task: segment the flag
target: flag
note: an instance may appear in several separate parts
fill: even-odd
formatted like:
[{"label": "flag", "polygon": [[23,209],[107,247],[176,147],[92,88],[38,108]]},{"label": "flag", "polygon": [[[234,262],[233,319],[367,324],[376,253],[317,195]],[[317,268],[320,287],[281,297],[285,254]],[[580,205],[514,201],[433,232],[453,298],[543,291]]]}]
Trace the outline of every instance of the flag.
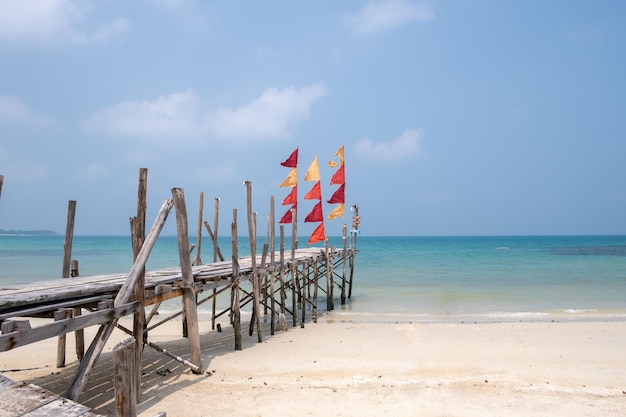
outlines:
[{"label": "flag", "polygon": [[322,241],[326,240],[326,238],[324,228],[324,224],[322,221],[313,232],[310,237],[308,243],[309,244],[313,244]]},{"label": "flag", "polygon": [[293,168],[289,173],[285,180],[278,186],[283,187],[294,187],[296,186],[298,181],[297,176],[297,168]]},{"label": "flag", "polygon": [[306,217],[304,221],[305,222],[318,222],[323,221],[322,204],[321,200],[320,202],[315,205],[312,210]]},{"label": "flag", "polygon": [[320,181],[320,176],[319,172],[318,159],[316,155],[313,161],[307,170],[307,171],[304,177],[304,181]]},{"label": "flag", "polygon": [[344,164],[344,145],[342,145],[336,152],[333,156],[339,157],[340,161],[339,163],[332,161],[332,160],[328,162],[328,166],[332,168],[339,166]]},{"label": "flag", "polygon": [[296,205],[293,205],[285,214],[280,220],[279,223],[282,224],[287,224],[292,223],[293,219],[292,213],[292,209],[296,209]]},{"label": "flag", "polygon": [[288,158],[288,159],[281,163],[281,167],[282,166],[290,168],[295,168],[297,167],[298,157],[298,148],[296,148],[291,154]]},{"label": "flag", "polygon": [[315,184],[308,193],[305,194],[304,199],[307,200],[321,200],[321,192],[320,181],[319,181],[315,183]]},{"label": "flag", "polygon": [[345,184],[341,184],[341,186],[337,189],[329,200],[327,200],[327,203],[332,204],[341,203],[341,204],[345,203],[345,191],[344,193],[345,188]]},{"label": "flag", "polygon": [[297,186],[293,186],[291,191],[289,195],[283,200],[282,205],[294,205],[294,207],[297,203]]},{"label": "flag", "polygon": [[333,175],[330,181],[330,184],[333,185],[341,184],[345,184],[345,174],[344,165],[342,164],[340,168]]},{"label": "flag", "polygon": [[340,216],[344,217],[344,205],[345,204],[341,203],[334,209],[329,213],[328,218],[330,220],[332,220]]}]

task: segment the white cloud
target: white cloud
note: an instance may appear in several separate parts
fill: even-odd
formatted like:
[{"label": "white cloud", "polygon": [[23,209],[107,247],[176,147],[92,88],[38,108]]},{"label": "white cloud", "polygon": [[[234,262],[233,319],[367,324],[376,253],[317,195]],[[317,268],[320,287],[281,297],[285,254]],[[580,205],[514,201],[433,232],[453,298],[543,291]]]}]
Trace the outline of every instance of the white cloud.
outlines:
[{"label": "white cloud", "polygon": [[326,88],[322,83],[298,89],[291,87],[282,90],[271,88],[264,91],[259,98],[246,105],[235,108],[220,107],[211,117],[211,129],[217,136],[233,138],[265,138],[280,137],[289,134],[291,125],[296,122],[307,117],[311,106],[315,101],[326,94]]},{"label": "white cloud", "polygon": [[421,156],[425,154],[422,142],[424,134],[422,129],[406,129],[399,137],[391,141],[376,143],[369,138],[365,138],[356,143],[356,153],[361,157],[370,159],[391,160],[405,159],[416,156]]},{"label": "white cloud", "polygon": [[433,18],[434,14],[431,8],[427,6],[417,5],[408,1],[402,0],[391,0],[387,1],[371,1],[360,11],[345,18],[347,25],[352,28],[353,32],[358,35],[365,35],[371,33],[404,25],[412,22],[429,20]]},{"label": "white cloud", "polygon": [[281,137],[287,135],[295,123],[307,117],[312,104],[327,92],[323,83],[301,88],[288,87],[282,90],[274,88],[265,90],[260,97],[247,104],[234,108],[222,106],[212,110],[194,91],[189,89],[181,92],[159,97],[151,101],[127,101],[99,111],[83,123],[85,128],[96,131],[103,131],[112,135],[141,137],[152,140],[174,139],[193,141],[210,136],[238,139],[260,139]]},{"label": "white cloud", "polygon": [[4,121],[32,124],[49,124],[53,122],[52,118],[44,114],[37,112],[24,103],[19,99],[15,97],[7,95],[0,95],[0,120],[6,120]]},{"label": "white cloud", "polygon": [[93,42],[103,42],[127,32],[130,23],[125,18],[117,18],[107,22],[93,29],[88,30],[81,28],[84,24],[89,11],[90,2],[71,0],[30,0],[26,3],[21,1],[7,0],[0,0],[0,41],[11,42],[22,42],[42,44],[59,43],[83,44]]}]

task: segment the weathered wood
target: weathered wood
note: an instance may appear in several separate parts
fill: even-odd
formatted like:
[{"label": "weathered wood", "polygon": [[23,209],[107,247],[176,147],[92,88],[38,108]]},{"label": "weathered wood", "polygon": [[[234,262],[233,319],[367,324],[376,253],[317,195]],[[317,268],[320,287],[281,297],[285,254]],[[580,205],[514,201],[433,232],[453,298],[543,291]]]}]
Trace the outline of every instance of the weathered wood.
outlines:
[{"label": "weathered wood", "polygon": [[[65,367],[66,353],[66,333],[59,335],[57,345],[57,360],[56,367],[59,368]],[[55,321],[67,319],[71,318],[73,314],[73,309],[62,309],[54,312],[54,317]]]},{"label": "weathered wood", "polygon": [[240,275],[238,256],[238,236],[237,213],[237,209],[233,209],[233,220],[231,224],[232,250],[232,280],[231,300],[232,322],[235,340],[235,350],[242,350],[241,320],[240,311],[239,289]]},{"label": "weathered wood", "polygon": [[340,296],[342,306],[346,303],[346,289],[347,267],[346,261],[347,255],[346,257],[347,249],[347,226],[344,224],[342,228],[342,246],[343,250],[342,257],[342,263],[343,269],[342,274],[341,294]]},{"label": "weathered wood", "polygon": [[124,284],[116,296],[115,301],[115,305],[123,304],[130,298],[135,287],[137,281],[143,272],[150,253],[161,231],[169,213],[173,205],[173,200],[167,199],[163,204],[147,237],[141,248]]},{"label": "weathered wood", "polygon": [[274,267],[275,267],[275,197],[271,195],[270,200],[270,261],[271,265],[270,276],[270,294],[271,300],[270,315],[271,313],[270,321],[271,325],[270,329],[271,335],[275,335],[275,321],[276,317],[275,308],[276,307],[275,300],[275,279],[276,275]]},{"label": "weathered wood", "polygon": [[162,347],[157,344],[147,340],[146,343],[147,345],[161,353],[162,353],[171,358],[190,368],[193,372],[197,374],[201,373],[202,368],[198,366],[189,361],[188,361],[181,357],[170,352],[166,349]]},{"label": "weathered wood", "polygon": [[280,224],[279,231],[279,260],[280,264],[279,273],[280,297],[281,303],[281,312],[279,316],[279,320],[278,329],[281,331],[287,331],[288,328],[286,322],[286,294],[284,273],[285,269],[284,265],[285,259],[285,251],[284,230],[284,226]]},{"label": "weathered wood", "polygon": [[247,201],[247,211],[248,227],[250,246],[250,250],[252,265],[252,278],[251,278],[253,289],[253,315],[256,315],[256,322],[258,341],[260,344],[263,340],[260,313],[260,309],[259,300],[260,296],[259,285],[259,276],[256,265],[256,225],[253,219],[252,202],[252,185],[250,181],[245,181]]},{"label": "weathered wood", "polygon": [[2,189],[4,176],[2,175],[0,175],[0,197],[1,195]]},{"label": "weathered wood", "polygon": [[[137,215],[130,220],[133,252],[133,260],[136,260],[145,241],[146,214],[147,208],[147,180],[148,170],[145,168],[140,168],[139,172],[137,206]],[[135,362],[134,366],[136,373],[136,398],[139,402],[141,392],[140,389],[143,370],[142,363],[143,346],[144,342],[147,338],[146,329],[146,321],[145,308],[142,308],[133,315],[133,334],[135,342]],[[141,271],[136,283],[134,292],[135,298],[143,307],[145,300],[145,266]]]},{"label": "weathered wood", "polygon": [[137,383],[135,365],[135,338],[129,338],[124,341],[119,343],[113,348],[114,361],[114,384],[116,407],[116,417],[136,417],[137,413]]},{"label": "weathered wood", "polygon": [[64,244],[63,248],[64,252],[63,262],[62,269],[62,273],[61,277],[66,278],[70,277],[70,268],[72,247],[74,227],[75,216],[76,206],[76,201],[70,200],[68,203],[68,207],[66,229]]},{"label": "weathered wood", "polygon": [[202,361],[200,351],[199,324],[198,321],[196,299],[193,284],[193,276],[190,259],[188,251],[188,236],[187,215],[183,189],[173,187],[172,192],[176,214],[177,234],[181,272],[182,275],[183,301],[185,316],[187,320],[190,355],[191,362],[202,369]]},{"label": "weathered wood", "polygon": [[[135,287],[138,278],[145,269],[145,264],[152,249],[172,207],[173,201],[169,199],[164,202],[146,239],[136,259],[126,280],[120,289],[114,301],[115,307],[125,304],[130,298]],[[81,362],[68,390],[68,398],[76,400],[82,390],[93,367],[112,332],[117,322],[117,317],[107,324],[102,326],[98,332],[83,360]]]},{"label": "weathered wood", "polygon": [[9,350],[32,343],[84,328],[108,322],[109,321],[133,313],[140,306],[136,303],[129,303],[117,307],[113,309],[94,312],[70,319],[61,320],[35,327],[31,329],[22,329],[0,335],[0,352]]},{"label": "weathered wood", "polygon": [[192,264],[195,265],[202,265],[201,254],[202,232],[203,206],[204,204],[204,193],[200,191],[199,198],[198,218],[197,229],[196,254],[196,255]]}]

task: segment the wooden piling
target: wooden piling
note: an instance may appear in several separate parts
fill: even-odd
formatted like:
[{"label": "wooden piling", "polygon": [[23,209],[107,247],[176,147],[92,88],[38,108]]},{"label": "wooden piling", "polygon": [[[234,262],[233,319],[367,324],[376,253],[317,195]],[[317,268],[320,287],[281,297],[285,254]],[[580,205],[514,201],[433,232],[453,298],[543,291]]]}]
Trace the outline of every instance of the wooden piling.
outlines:
[{"label": "wooden piling", "polygon": [[137,417],[137,383],[135,367],[135,338],[129,338],[124,341],[119,343],[113,348],[114,360],[114,385],[116,405],[116,417]]},{"label": "wooden piling", "polygon": [[238,250],[238,238],[237,215],[237,209],[233,209],[233,220],[231,224],[232,252],[232,275],[231,298],[232,323],[234,331],[235,343],[235,350],[242,350],[241,319],[240,311],[239,288],[240,278],[239,273]]},{"label": "wooden piling", "polygon": [[258,341],[260,344],[263,340],[260,313],[260,305],[259,301],[260,295],[259,275],[257,270],[256,259],[256,223],[253,218],[252,203],[252,185],[250,181],[245,181],[247,200],[247,212],[248,226],[250,245],[250,253],[252,265],[252,271],[251,280],[253,288],[253,316],[255,315],[257,331]]},{"label": "wooden piling", "polygon": [[2,175],[0,175],[0,197],[1,195],[2,189],[4,176]]},{"label": "wooden piling", "polygon": [[61,278],[69,278],[70,276],[71,257],[73,238],[74,226],[76,207],[76,201],[71,199],[68,203],[68,208],[67,217],[65,238],[64,243],[64,253]]},{"label": "wooden piling", "polygon": [[269,217],[270,221],[270,260],[271,266],[269,271],[270,275],[270,292],[269,296],[271,297],[270,311],[270,331],[271,335],[275,335],[275,316],[276,318],[275,309],[275,261],[275,200],[274,196],[270,196],[270,213]]},{"label": "wooden piling", "polygon": [[199,327],[195,291],[193,285],[193,276],[188,249],[188,235],[187,214],[183,190],[180,188],[172,188],[172,193],[176,214],[177,233],[181,271],[183,295],[182,294],[185,315],[187,322],[190,356],[190,361],[200,368],[202,367],[202,361],[200,351]]},{"label": "wooden piling", "polygon": [[197,229],[196,254],[196,255],[192,264],[195,265],[202,265],[201,254],[202,232],[203,215],[204,193],[200,191],[199,198],[198,218]]},{"label": "wooden piling", "polygon": [[[135,355],[136,385],[137,390],[136,397],[138,400],[141,394],[140,390],[143,371],[142,366],[142,362],[143,346],[147,339],[147,333],[146,328],[147,324],[144,305],[145,291],[145,267],[140,272],[134,291],[135,300],[142,304],[142,308],[133,315],[133,334],[135,342],[135,346],[134,351]],[[145,237],[147,202],[147,178],[148,170],[140,167],[138,181],[137,204],[137,213],[135,217],[130,219],[133,256],[135,261],[145,241]]]},{"label": "wooden piling", "polygon": [[342,261],[343,270],[342,275],[341,293],[340,297],[342,306],[346,303],[346,285],[347,267],[346,263],[347,257],[347,226],[344,224],[342,228],[342,248],[343,246]]}]

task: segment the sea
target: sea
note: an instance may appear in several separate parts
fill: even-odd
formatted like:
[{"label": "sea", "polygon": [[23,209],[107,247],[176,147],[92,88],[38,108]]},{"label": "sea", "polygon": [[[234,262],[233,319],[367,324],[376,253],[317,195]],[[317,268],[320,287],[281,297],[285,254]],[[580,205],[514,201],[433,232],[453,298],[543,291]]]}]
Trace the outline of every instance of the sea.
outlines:
[{"label": "sea", "polygon": [[[626,236],[379,236],[357,235],[352,294],[345,304],[341,304],[336,290],[334,317],[343,320],[426,322],[575,321],[607,321],[626,320]],[[64,236],[0,236],[0,286],[60,278],[62,269]],[[72,259],[78,260],[80,276],[128,272],[132,264],[131,242],[129,236],[73,236]],[[160,236],[146,265],[149,270],[179,265],[176,236]],[[206,263],[213,260],[213,247],[207,238],[201,245],[201,260]],[[219,238],[218,242],[225,259],[231,259],[231,238]],[[249,253],[248,238],[242,237],[239,241],[240,257]],[[341,237],[330,237],[329,246],[342,247]],[[259,239],[257,254],[262,249],[263,240]],[[307,238],[302,236],[298,241],[306,242]],[[195,237],[189,244],[196,244]]]}]

